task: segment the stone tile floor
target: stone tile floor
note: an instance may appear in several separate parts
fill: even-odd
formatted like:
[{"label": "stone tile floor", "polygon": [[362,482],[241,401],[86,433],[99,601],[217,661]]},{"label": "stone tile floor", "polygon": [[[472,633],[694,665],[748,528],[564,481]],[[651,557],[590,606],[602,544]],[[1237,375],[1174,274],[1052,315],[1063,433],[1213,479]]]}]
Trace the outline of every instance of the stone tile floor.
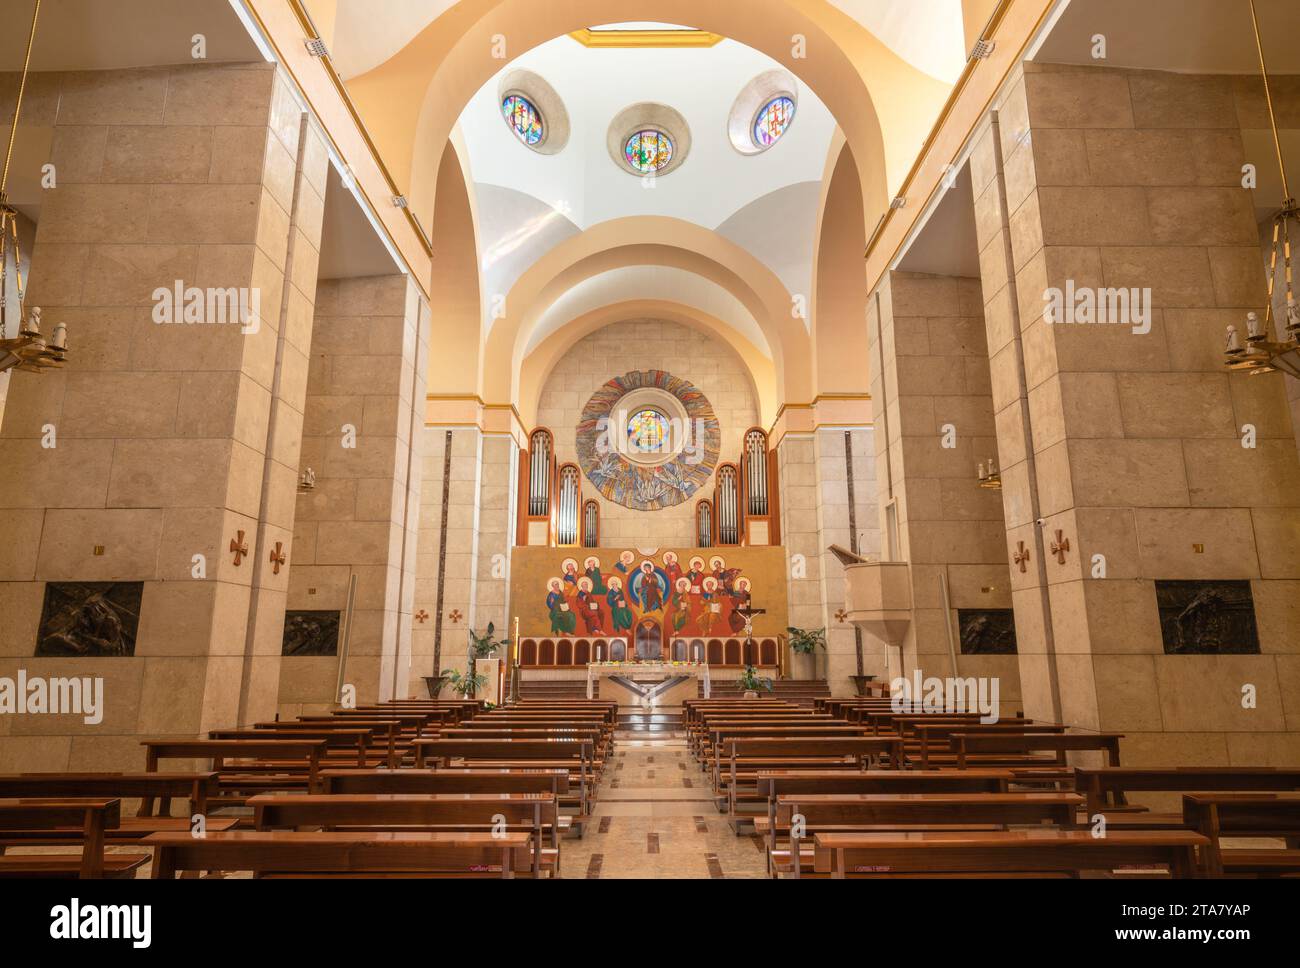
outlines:
[{"label": "stone tile floor", "polygon": [[591,824],[581,839],[566,839],[561,846],[561,876],[568,878],[761,878],[766,877],[764,849],[750,836],[737,837],[712,802],[708,780],[686,748],[683,737],[674,733],[652,738],[643,734],[617,734],[615,751],[602,780]]}]

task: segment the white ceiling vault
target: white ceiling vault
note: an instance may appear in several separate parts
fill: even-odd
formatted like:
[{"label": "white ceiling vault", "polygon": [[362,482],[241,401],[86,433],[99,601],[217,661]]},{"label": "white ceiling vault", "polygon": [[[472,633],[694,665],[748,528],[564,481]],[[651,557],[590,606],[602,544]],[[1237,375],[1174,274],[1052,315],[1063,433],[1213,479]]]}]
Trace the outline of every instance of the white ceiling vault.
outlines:
[{"label": "white ceiling vault", "polygon": [[[820,183],[836,124],[828,109],[807,87],[797,82],[798,108],[791,129],[771,149],[757,155],[743,156],[728,141],[727,120],[733,102],[750,79],[781,66],[760,52],[730,40],[702,49],[589,49],[566,35],[548,42],[509,63],[474,95],[459,119],[459,134],[469,153],[468,167],[476,187],[484,292],[505,293],[536,259],[561,241],[603,221],[646,214],[676,218],[719,232],[767,265],[791,292],[808,293]],[[610,122],[624,107],[646,101],[663,103],[682,113],[691,132],[690,155],[679,169],[656,179],[640,179],[612,162],[605,142]],[[500,77],[518,70],[532,71],[548,81],[566,105],[571,128],[569,144],[556,155],[541,155],[522,145],[502,118],[499,103]]]}]

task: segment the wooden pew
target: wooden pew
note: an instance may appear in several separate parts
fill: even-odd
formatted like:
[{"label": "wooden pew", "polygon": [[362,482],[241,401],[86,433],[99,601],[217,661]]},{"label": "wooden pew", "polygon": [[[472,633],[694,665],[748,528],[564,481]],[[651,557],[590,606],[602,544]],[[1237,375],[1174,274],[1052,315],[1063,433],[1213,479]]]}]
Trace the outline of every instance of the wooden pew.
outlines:
[{"label": "wooden pew", "polygon": [[826,737],[797,739],[768,738],[727,740],[724,749],[727,765],[714,789],[715,802],[721,806],[725,801],[728,820],[739,835],[745,821],[752,818],[738,812],[736,798],[740,783],[757,784],[757,771],[775,769],[823,769],[840,767],[846,770],[864,770],[870,759],[886,755],[897,756],[899,739],[890,737]]},{"label": "wooden pew", "polygon": [[1064,754],[1068,751],[1102,751],[1106,753],[1109,766],[1120,766],[1119,741],[1125,735],[1117,733],[978,733],[964,732],[950,734],[949,742],[956,755],[956,767],[964,770],[974,756],[983,765],[1001,765],[1021,760],[1031,766],[1032,752],[1054,752],[1056,765],[1065,766]]},{"label": "wooden pew", "polygon": [[[1063,734],[1066,727],[1059,724],[1027,724],[1023,722],[989,724],[945,722],[941,723],[905,718],[896,721],[904,740],[904,755],[907,763],[918,763],[920,769],[931,769],[931,753],[949,754],[951,736],[956,733],[988,735],[1023,734]],[[944,760],[946,765],[952,765],[951,756],[937,756],[935,761]],[[919,764],[918,757],[913,754],[919,751]]]},{"label": "wooden pew", "polygon": [[0,854],[0,877],[45,878],[134,878],[136,870],[149,860],[148,854],[105,854],[106,832],[120,825],[120,798],[7,798],[0,800],[0,836],[18,832],[39,831],[55,834],[73,828],[78,831],[77,841],[83,846],[81,856],[40,854]]},{"label": "wooden pew", "polygon": [[[752,818],[756,834],[771,833],[775,818],[776,797],[787,795],[859,793],[895,794],[908,793],[1007,793],[1013,774],[1006,770],[929,771],[869,770],[865,771],[775,770],[762,770],[757,773],[756,794],[751,798],[765,803],[766,815]],[[748,795],[736,794],[737,808]]]},{"label": "wooden pew", "polygon": [[316,792],[321,763],[327,748],[327,741],[314,739],[228,740],[157,739],[141,741],[146,748],[146,772],[157,772],[159,763],[166,759],[210,760],[212,769],[219,774],[219,781],[223,794],[217,799],[224,805],[242,803],[242,791],[253,787],[262,793],[267,790],[305,788],[310,792]]},{"label": "wooden pew", "polygon": [[[329,762],[338,758],[330,755],[342,752],[360,768],[370,765],[369,753],[374,734],[372,729],[314,729],[310,728],[266,729],[222,729],[209,731],[208,738],[215,740],[252,740],[259,741],[279,738],[324,740],[326,747],[323,762]],[[391,768],[396,766],[384,751],[380,761],[388,763]]]},{"label": "wooden pew", "polygon": [[533,836],[529,847],[534,877],[540,877],[544,868],[552,877],[559,874],[558,804],[551,793],[456,793],[452,794],[346,794],[297,796],[265,795],[250,798],[247,805],[255,809],[255,825],[258,830],[315,827],[330,831],[459,832],[494,832],[499,821],[508,830],[523,830]]},{"label": "wooden pew", "polygon": [[561,767],[569,770],[572,784],[576,780],[579,796],[579,813],[573,817],[574,831],[581,835],[590,816],[595,784],[593,743],[589,740],[574,739],[518,740],[416,740],[415,745],[416,769],[424,768],[429,760],[450,766],[450,760],[460,760],[463,768],[491,769],[521,767]]},{"label": "wooden pew", "polygon": [[176,834],[153,834],[142,843],[154,849],[153,878],[172,879],[181,871],[205,870],[250,871],[256,876],[311,877],[514,877],[516,870],[530,870],[530,833],[510,832],[499,835],[472,832],[390,833],[240,831],[214,834],[202,839]]},{"label": "wooden pew", "polygon": [[[1209,876],[1242,875],[1292,876],[1300,873],[1300,794],[1256,793],[1200,793],[1183,796],[1183,812],[1185,825],[1206,837],[1210,844],[1202,852],[1202,871]],[[1286,849],[1250,848],[1222,849],[1220,839],[1225,836],[1247,838],[1282,838],[1287,844]]]},{"label": "wooden pew", "polygon": [[[140,802],[136,817],[163,820],[170,817],[171,798],[187,800],[188,807],[182,819],[187,826],[192,815],[208,813],[208,799],[218,792],[217,772],[212,771],[175,773],[28,773],[0,774],[0,798],[30,797],[56,798],[60,797],[139,798]],[[122,818],[120,830],[132,828],[131,818]],[[155,813],[155,799],[159,807]]]},{"label": "wooden pew", "polygon": [[[1300,769],[1271,767],[1205,767],[1141,768],[1123,767],[1083,768],[1076,768],[1076,790],[1087,798],[1086,812],[1090,818],[1100,814],[1105,815],[1108,823],[1130,821],[1124,814],[1146,810],[1128,805],[1125,794],[1131,792],[1177,793],[1198,792],[1284,792],[1300,790]],[[1172,816],[1181,821],[1182,814],[1178,813]]]},{"label": "wooden pew", "polygon": [[845,833],[821,833],[814,835],[814,873],[837,878],[868,876],[943,876],[1031,874],[1063,874],[1074,877],[1085,871],[1107,871],[1130,866],[1165,866],[1174,877],[1188,877],[1194,873],[1196,850],[1208,847],[1207,837],[1191,831],[1112,831],[1104,838],[1095,838],[1089,830],[1042,830],[971,832]]},{"label": "wooden pew", "polygon": [[[1059,828],[1072,827],[1083,798],[1075,794],[1037,793],[924,793],[893,794],[802,794],[778,796],[770,839],[770,871],[787,870],[797,879],[805,862],[815,860],[812,852],[801,858],[801,842],[819,833],[917,829],[921,828],[982,831],[1016,825],[1052,824]],[[782,851],[781,837],[788,838],[788,847]]]}]

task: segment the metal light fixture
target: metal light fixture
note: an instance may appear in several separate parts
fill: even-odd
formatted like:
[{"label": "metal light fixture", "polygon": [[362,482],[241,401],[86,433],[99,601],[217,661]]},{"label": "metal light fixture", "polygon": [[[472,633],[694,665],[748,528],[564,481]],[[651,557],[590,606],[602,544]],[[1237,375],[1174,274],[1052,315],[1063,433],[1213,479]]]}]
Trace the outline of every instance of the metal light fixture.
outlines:
[{"label": "metal light fixture", "polygon": [[[1225,364],[1232,370],[1245,370],[1255,374],[1280,371],[1300,379],[1300,311],[1294,293],[1291,239],[1293,231],[1300,240],[1300,209],[1290,191],[1280,141],[1254,0],[1249,1],[1266,102],[1283,190],[1282,208],[1274,218],[1268,277],[1268,301],[1262,322],[1256,312],[1248,313],[1246,323],[1247,330],[1244,343],[1235,326],[1228,325],[1225,350]],[[1280,277],[1285,297],[1284,318],[1277,319],[1277,340],[1274,340],[1274,296]]]},{"label": "metal light fixture", "polygon": [[[14,368],[34,373],[61,366],[66,358],[67,342],[67,327],[61,323],[55,327],[48,343],[41,332],[41,310],[35,306],[28,315],[24,306],[25,286],[18,229],[18,211],[8,203],[7,184],[29,69],[41,0],[36,0],[3,168],[0,178],[0,373]],[[10,305],[9,294],[12,274],[17,304],[16,308]],[[11,318],[15,319],[15,338],[6,338]]]},{"label": "metal light fixture", "polygon": [[990,458],[987,464],[981,463],[977,465],[978,484],[981,488],[994,489],[1001,489],[1002,483],[999,470],[996,465],[995,459]]}]

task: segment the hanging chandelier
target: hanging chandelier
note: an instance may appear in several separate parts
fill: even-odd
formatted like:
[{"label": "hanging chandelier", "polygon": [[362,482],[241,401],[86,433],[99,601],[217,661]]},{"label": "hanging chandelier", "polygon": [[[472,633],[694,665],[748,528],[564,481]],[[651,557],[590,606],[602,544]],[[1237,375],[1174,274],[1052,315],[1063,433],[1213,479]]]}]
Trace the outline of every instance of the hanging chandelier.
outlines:
[{"label": "hanging chandelier", "polygon": [[[7,184],[28,75],[41,0],[35,0],[31,27],[0,182],[0,372],[15,369],[36,372],[61,366],[66,358],[67,327],[61,323],[55,327],[48,343],[42,333],[41,309],[34,307],[28,315],[24,307],[25,289],[18,226],[19,212],[8,203]],[[12,305],[10,298],[11,288],[16,298],[16,306]],[[17,332],[15,338],[6,338],[11,331]]]},{"label": "hanging chandelier", "polygon": [[[1268,300],[1262,321],[1257,312],[1247,313],[1245,341],[1234,326],[1228,325],[1224,363],[1232,370],[1245,370],[1255,374],[1280,371],[1300,379],[1300,308],[1296,302],[1293,280],[1292,234],[1300,240],[1300,209],[1290,192],[1273,104],[1254,0],[1249,0],[1255,39],[1269,118],[1283,190],[1282,209],[1274,216],[1268,275]],[[1274,326],[1274,299],[1281,282],[1284,307]]]}]

